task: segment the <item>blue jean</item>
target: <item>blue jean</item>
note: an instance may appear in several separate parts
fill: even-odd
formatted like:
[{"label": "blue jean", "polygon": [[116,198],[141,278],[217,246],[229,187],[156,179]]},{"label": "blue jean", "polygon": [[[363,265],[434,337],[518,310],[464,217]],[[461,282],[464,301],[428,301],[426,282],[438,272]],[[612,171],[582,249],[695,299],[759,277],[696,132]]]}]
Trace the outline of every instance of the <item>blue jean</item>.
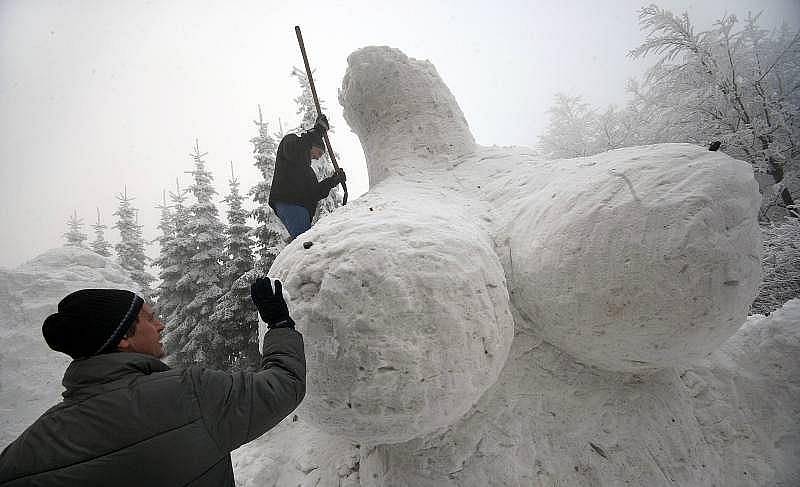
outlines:
[{"label": "blue jean", "polygon": [[293,239],[302,233],[310,229],[311,225],[310,216],[308,210],[303,206],[292,204],[279,202],[275,202],[276,213]]}]

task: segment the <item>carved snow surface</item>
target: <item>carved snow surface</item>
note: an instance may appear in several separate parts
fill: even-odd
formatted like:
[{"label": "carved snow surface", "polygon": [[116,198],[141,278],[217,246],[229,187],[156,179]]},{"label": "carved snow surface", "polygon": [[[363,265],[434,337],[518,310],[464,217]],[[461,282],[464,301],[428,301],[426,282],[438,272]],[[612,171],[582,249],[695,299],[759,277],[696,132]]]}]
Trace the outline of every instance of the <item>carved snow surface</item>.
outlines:
[{"label": "carved snow surface", "polygon": [[339,97],[344,109],[344,117],[360,139],[365,151],[370,181],[373,186],[391,174],[401,173],[404,167],[418,165],[421,161],[428,163],[471,153],[476,145],[463,113],[448,88],[441,79],[432,63],[409,58],[399,50],[387,47],[366,47],[351,54],[348,58],[349,67],[345,75]]},{"label": "carved snow surface", "polygon": [[756,222],[760,198],[750,165],[687,143],[619,149],[587,158],[557,161],[544,167],[516,168],[509,177],[489,177],[488,190],[500,193],[512,187],[496,210],[505,220],[495,233],[508,240],[514,304],[525,319],[517,323],[582,361],[608,370],[635,371],[668,367],[703,359],[742,326],[760,282],[761,235]]},{"label": "carved snow surface", "polygon": [[508,364],[495,385],[465,417],[446,431],[396,445],[386,445],[365,451],[360,463],[361,486],[440,486],[571,485],[709,486],[713,485],[800,486],[800,422],[800,361],[800,300],[793,300],[768,318],[754,317],[706,361],[690,368],[664,369],[647,377],[607,372],[578,364],[561,352],[527,332],[516,336]]},{"label": "carved snow surface", "polygon": [[[503,269],[490,240],[467,210],[467,203],[455,195],[444,201],[438,188],[421,185],[402,191],[403,181],[385,181],[383,189],[353,203],[346,214],[331,216],[294,242],[275,260],[270,275],[284,281],[285,289],[292,298],[292,313],[304,335],[308,358],[308,391],[306,401],[311,418],[325,430],[369,443],[402,442],[448,425],[463,414],[495,380],[507,357],[514,330]],[[308,250],[302,247],[306,240],[314,243]],[[403,200],[389,196],[403,191]]]},{"label": "carved snow surface", "polygon": [[612,486],[621,485],[654,486],[800,486],[800,422],[800,300],[793,300],[768,317],[755,316],[705,361],[693,367],[665,369],[648,376],[608,372],[576,363],[572,358],[525,330],[516,336],[506,366],[495,384],[464,417],[446,429],[401,444],[370,446],[325,433],[311,422],[304,402],[293,416],[262,437],[234,453],[234,468],[241,487],[266,487],[292,485],[307,487],[365,486],[472,487],[520,485],[529,486]]}]

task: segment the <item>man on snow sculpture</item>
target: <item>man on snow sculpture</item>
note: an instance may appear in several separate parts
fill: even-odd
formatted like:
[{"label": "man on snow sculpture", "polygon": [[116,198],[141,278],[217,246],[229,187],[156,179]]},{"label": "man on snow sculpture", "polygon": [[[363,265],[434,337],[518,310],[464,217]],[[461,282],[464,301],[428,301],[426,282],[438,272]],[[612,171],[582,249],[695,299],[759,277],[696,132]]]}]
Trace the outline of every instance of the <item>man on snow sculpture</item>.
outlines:
[{"label": "man on snow sculpture", "polygon": [[299,136],[295,134],[288,134],[283,138],[278,146],[269,203],[280,219],[293,239],[310,228],[312,220],[317,209],[318,201],[327,197],[332,188],[346,181],[346,176],[343,170],[339,169],[330,177],[318,181],[311,165],[311,160],[319,159],[325,152],[323,134],[330,128],[327,119],[323,113],[317,119],[313,128]]},{"label": "man on snow sculpture", "polygon": [[165,354],[159,337],[164,326],[147,303],[132,291],[109,289],[83,289],[67,295],[58,305],[58,312],[45,319],[42,330],[47,345],[74,358],[63,377],[64,401],[47,411],[0,454],[0,486],[46,485],[125,486],[152,485],[235,486],[230,452],[265,433],[295,409],[304,397],[306,368],[302,334],[296,331],[282,295],[281,282],[274,280],[274,292],[268,279],[260,278],[251,285],[251,298],[269,329],[264,339],[261,371],[231,373],[192,366],[185,369],[171,369],[160,360]]}]

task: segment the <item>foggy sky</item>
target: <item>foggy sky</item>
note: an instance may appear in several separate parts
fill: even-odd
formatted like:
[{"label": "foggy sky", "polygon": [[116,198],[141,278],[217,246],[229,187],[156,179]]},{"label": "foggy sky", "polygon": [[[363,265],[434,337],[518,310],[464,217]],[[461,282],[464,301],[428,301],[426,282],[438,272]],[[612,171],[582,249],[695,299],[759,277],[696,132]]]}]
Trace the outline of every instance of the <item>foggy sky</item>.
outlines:
[{"label": "foggy sky", "polygon": [[[62,243],[68,217],[76,209],[90,237],[98,206],[106,226],[115,223],[116,196],[125,185],[139,211],[146,239],[156,238],[162,189],[173,190],[177,176],[184,188],[190,184],[191,152],[196,137],[214,178],[219,200],[227,194],[231,160],[244,193],[258,181],[249,140],[256,135],[257,105],[276,131],[279,118],[287,130],[298,124],[294,101],[300,90],[290,72],[302,63],[292,27],[301,26],[318,88],[335,131],[330,138],[346,172],[352,198],[368,189],[361,145],[342,117],[337,95],[349,53],[368,44],[397,47],[411,57],[430,60],[456,97],[479,145],[535,145],[547,121],[546,112],[557,92],[577,94],[596,107],[625,103],[625,79],[640,75],[653,60],[633,61],[625,55],[645,38],[638,25],[637,10],[650,2],[619,0],[605,2],[564,0],[547,2],[381,1],[272,2],[262,1],[66,1],[0,0],[0,266],[12,267]],[[656,3],[677,13],[687,10],[698,31],[706,29],[723,14],[763,10],[761,27],[773,28],[785,20],[795,28],[800,24],[800,4],[797,0],[669,1]],[[109,228],[105,237],[116,244],[119,232]],[[152,257],[158,252],[155,245],[147,250]]]}]

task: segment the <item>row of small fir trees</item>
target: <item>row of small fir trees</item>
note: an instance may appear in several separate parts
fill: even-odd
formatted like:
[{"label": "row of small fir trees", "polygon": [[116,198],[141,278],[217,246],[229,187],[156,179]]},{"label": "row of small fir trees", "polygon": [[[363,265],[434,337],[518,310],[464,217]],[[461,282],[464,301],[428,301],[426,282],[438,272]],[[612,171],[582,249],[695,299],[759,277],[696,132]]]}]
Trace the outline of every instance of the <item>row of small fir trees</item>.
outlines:
[{"label": "row of small fir trees", "polygon": [[[258,134],[251,140],[256,166],[263,177],[248,193],[255,207],[251,212],[245,208],[246,196],[241,194],[239,180],[232,173],[227,196],[222,200],[227,208],[227,224],[221,221],[215,199],[217,193],[213,186],[213,176],[206,168],[205,153],[201,152],[197,140],[192,152],[192,184],[184,190],[177,183],[175,190],[164,194],[159,208],[161,213],[158,242],[160,249],[159,256],[152,262],[158,271],[158,280],[147,271],[148,260],[144,251],[146,243],[127,189],[117,196],[119,201],[114,228],[120,232],[120,242],[114,246],[118,262],[147,295],[156,303],[159,315],[166,324],[164,343],[169,355],[168,360],[175,365],[200,364],[219,369],[246,370],[258,367],[258,317],[250,302],[249,286],[259,275],[265,275],[277,255],[286,244],[288,236],[268,203],[275,162],[276,143],[284,134],[271,134],[259,107]],[[305,73],[297,69],[293,73],[300,82],[302,93],[296,100],[302,121],[295,131],[308,130],[313,124],[317,115]],[[82,222],[74,212],[68,223],[68,232],[64,235],[68,245],[86,246],[87,237],[82,231]],[[88,247],[109,258],[111,245],[106,241],[98,210],[98,222],[94,225],[95,239]],[[320,214],[324,215],[341,205],[341,192],[334,190],[320,205]],[[313,163],[318,179],[331,175],[333,170],[327,156]],[[251,216],[256,226],[247,225]]]}]

